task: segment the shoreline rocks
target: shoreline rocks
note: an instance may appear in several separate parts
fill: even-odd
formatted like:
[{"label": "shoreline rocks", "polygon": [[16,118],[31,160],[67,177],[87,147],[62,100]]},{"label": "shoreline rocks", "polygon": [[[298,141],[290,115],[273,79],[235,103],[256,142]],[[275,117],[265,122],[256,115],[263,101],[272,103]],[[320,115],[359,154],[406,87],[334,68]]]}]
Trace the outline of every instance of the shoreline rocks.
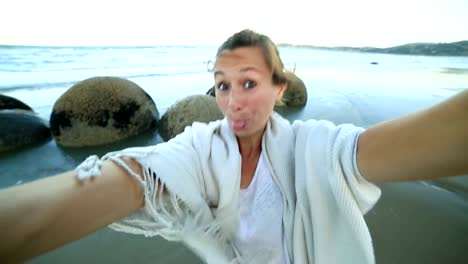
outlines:
[{"label": "shoreline rocks", "polygon": [[215,97],[207,95],[193,95],[185,98],[171,106],[162,117],[159,124],[158,131],[163,140],[167,141],[184,131],[185,127],[192,125],[194,121],[207,123],[215,120],[222,119],[224,116],[217,106]]},{"label": "shoreline rocks", "polygon": [[9,96],[0,95],[0,153],[15,150],[38,143],[46,141],[52,137],[47,123],[41,118],[35,114],[31,107],[17,99]]},{"label": "shoreline rocks", "polygon": [[19,110],[0,110],[0,153],[19,149],[23,147],[46,141],[51,138],[51,134],[46,122],[31,111]]},{"label": "shoreline rocks", "polygon": [[94,146],[106,144],[121,140],[139,134],[157,126],[159,113],[153,100],[143,89],[136,84],[128,80],[116,77],[94,77],[82,81],[74,85],[57,100],[53,107],[50,119],[50,126],[53,135],[58,144],[67,147],[75,147]]},{"label": "shoreline rocks", "polygon": [[0,93],[0,110],[9,109],[20,109],[28,111],[33,111],[32,108],[27,105],[19,100],[15,98],[9,96],[1,95]]},{"label": "shoreline rocks", "polygon": [[297,75],[292,72],[286,72],[286,75],[288,79],[288,83],[287,88],[283,96],[283,98],[287,107],[302,107],[306,105],[308,97],[307,93],[307,89],[304,83]]}]

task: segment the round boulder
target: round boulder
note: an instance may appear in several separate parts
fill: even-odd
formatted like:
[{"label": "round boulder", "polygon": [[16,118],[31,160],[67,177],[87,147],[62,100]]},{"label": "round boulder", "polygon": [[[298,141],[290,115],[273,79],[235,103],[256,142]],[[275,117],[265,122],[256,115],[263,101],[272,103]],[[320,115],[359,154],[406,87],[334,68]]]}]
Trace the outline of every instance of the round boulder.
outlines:
[{"label": "round boulder", "polygon": [[45,141],[51,138],[50,130],[42,119],[31,112],[22,110],[18,111],[10,110],[0,110],[0,152],[15,150],[25,146]]},{"label": "round boulder", "polygon": [[206,93],[206,95],[209,95],[214,97],[216,96],[215,91],[215,86],[212,86]]},{"label": "round boulder", "polygon": [[214,97],[207,95],[192,95],[194,96],[189,96],[178,102],[169,108],[162,117],[159,124],[158,131],[162,138],[167,141],[184,131],[185,127],[190,126],[195,121],[208,123],[208,122],[224,118],[222,113],[219,109],[216,103],[216,99]]},{"label": "round boulder", "polygon": [[3,95],[0,94],[0,110],[9,109],[20,109],[24,110],[31,111],[33,110],[27,105],[19,100],[15,98]]},{"label": "round boulder", "polygon": [[54,105],[50,120],[50,127],[53,135],[58,144],[69,147],[95,146],[115,142],[138,134],[156,126],[159,118],[157,107],[151,97],[141,88],[136,84],[128,80],[116,77],[95,77],[81,81],[74,85],[58,99]]},{"label": "round boulder", "polygon": [[285,105],[289,107],[302,107],[306,105],[307,101],[307,90],[305,85],[304,82],[293,73],[291,72],[286,72],[287,80],[288,78],[288,83],[287,88],[283,96],[284,102],[285,100]]}]

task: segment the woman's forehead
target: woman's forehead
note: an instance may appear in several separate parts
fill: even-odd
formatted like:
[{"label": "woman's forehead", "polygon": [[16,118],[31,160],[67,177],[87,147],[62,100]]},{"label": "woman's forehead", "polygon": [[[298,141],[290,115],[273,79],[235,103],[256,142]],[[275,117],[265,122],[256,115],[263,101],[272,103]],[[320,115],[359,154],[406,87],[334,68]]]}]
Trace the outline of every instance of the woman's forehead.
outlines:
[{"label": "woman's forehead", "polygon": [[237,48],[233,50],[225,50],[218,56],[214,65],[214,71],[215,75],[224,73],[234,71],[244,72],[250,70],[255,70],[261,72],[268,72],[268,68],[267,66],[261,49],[257,47],[243,47],[241,48]]}]

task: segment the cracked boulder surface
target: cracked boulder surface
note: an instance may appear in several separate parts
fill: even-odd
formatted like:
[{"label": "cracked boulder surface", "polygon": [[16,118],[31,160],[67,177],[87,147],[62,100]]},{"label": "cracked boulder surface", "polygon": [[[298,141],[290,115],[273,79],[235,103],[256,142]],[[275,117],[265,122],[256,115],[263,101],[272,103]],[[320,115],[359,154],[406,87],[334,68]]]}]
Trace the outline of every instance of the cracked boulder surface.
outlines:
[{"label": "cracked boulder surface", "polygon": [[67,147],[80,147],[101,145],[114,142],[137,135],[150,129],[155,129],[159,118],[159,113],[153,100],[143,89],[136,84],[126,79],[115,77],[94,77],[82,81],[74,85],[58,99],[54,105],[50,118],[50,128],[53,136],[58,144]]}]

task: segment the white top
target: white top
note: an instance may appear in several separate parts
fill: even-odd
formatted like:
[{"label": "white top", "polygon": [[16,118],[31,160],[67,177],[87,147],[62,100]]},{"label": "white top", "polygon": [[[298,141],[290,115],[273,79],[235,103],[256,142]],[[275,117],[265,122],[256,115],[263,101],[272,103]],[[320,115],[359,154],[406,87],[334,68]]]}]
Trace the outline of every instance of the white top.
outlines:
[{"label": "white top", "polygon": [[239,198],[240,202],[239,207],[240,221],[235,234],[234,243],[243,259],[250,263],[286,264],[289,260],[285,246],[284,232],[282,220],[283,214],[283,199],[278,187],[274,182],[266,164],[260,155],[254,177],[247,189],[241,189]]}]

